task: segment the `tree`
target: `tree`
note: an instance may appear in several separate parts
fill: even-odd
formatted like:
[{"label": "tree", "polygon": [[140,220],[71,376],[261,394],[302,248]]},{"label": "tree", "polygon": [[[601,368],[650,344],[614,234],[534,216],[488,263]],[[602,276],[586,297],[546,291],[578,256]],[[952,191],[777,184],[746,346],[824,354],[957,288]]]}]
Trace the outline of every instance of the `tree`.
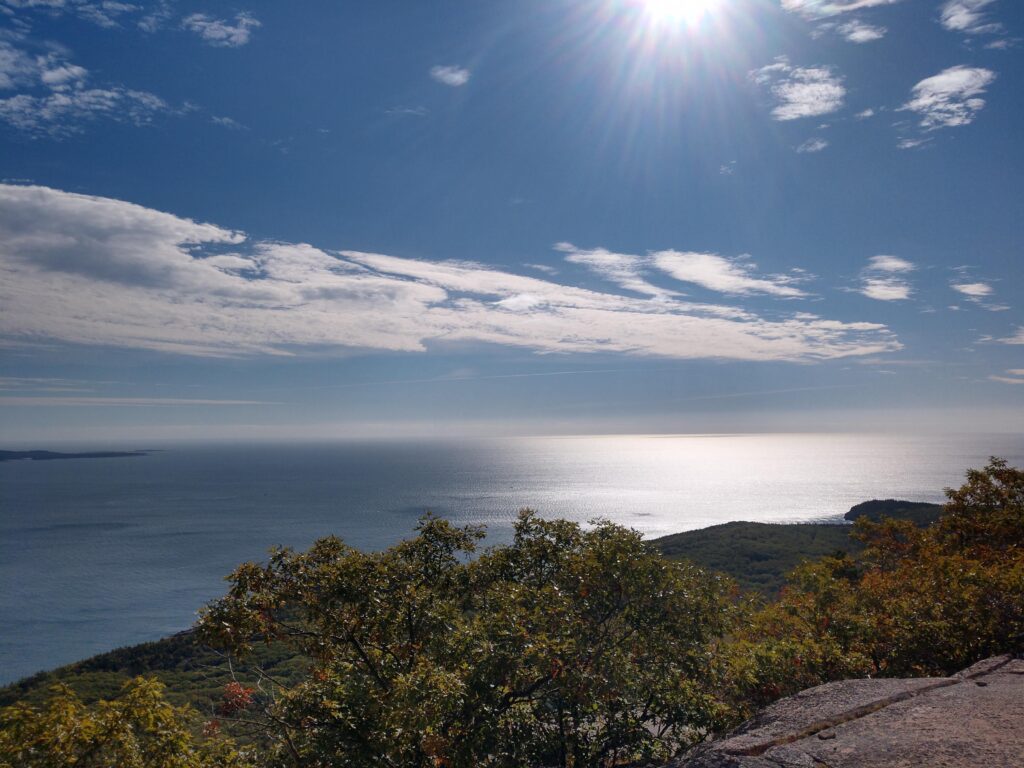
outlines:
[{"label": "tree", "polygon": [[730,645],[731,699],[740,709],[760,705],[814,684],[847,677],[937,675],[951,674],[987,656],[1020,650],[1024,637],[1024,472],[994,457],[983,470],[970,470],[962,488],[945,490],[948,500],[938,521],[925,529],[903,520],[857,521],[854,533],[866,546],[856,558],[836,557],[805,564],[794,571],[779,601],[756,613]]},{"label": "tree", "polygon": [[126,683],[119,698],[87,707],[67,686],[56,686],[50,699],[40,708],[19,704],[0,710],[0,768],[63,768],[70,765],[85,768],[115,766],[119,768],[249,768],[252,762],[226,739],[195,737],[196,713],[186,707],[175,708],[163,698],[163,685],[154,680],[138,677]]},{"label": "tree", "polygon": [[416,538],[379,553],[360,553],[333,537],[317,541],[307,553],[277,550],[266,567],[247,563],[234,572],[229,595],[206,608],[199,626],[205,638],[244,656],[256,641],[284,640],[312,659],[311,675],[300,684],[259,697],[241,719],[262,729],[270,740],[272,765],[492,766],[608,766],[628,760],[668,758],[722,723],[727,710],[716,698],[716,640],[725,633],[732,615],[727,582],[686,564],[668,561],[648,549],[636,532],[601,521],[588,530],[567,521],[545,521],[526,510],[516,522],[513,542],[472,558],[482,530],[456,527],[430,516],[421,520]]}]

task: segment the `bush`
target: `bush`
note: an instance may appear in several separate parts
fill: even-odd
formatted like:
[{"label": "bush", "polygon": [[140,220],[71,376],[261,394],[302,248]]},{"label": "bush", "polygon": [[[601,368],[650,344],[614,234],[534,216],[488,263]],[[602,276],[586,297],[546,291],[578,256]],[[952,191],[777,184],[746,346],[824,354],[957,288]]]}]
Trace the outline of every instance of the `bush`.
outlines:
[{"label": "bush", "polygon": [[163,686],[154,680],[138,677],[125,684],[119,697],[87,707],[68,687],[56,686],[50,699],[40,708],[21,703],[0,710],[0,768],[62,768],[66,766],[116,766],[120,768],[247,768],[252,765],[246,755],[236,750],[230,742],[214,737],[195,737],[193,727],[197,725],[194,710],[173,707],[163,697]]},{"label": "bush", "polygon": [[482,532],[429,517],[422,520],[416,538],[379,553],[362,553],[333,538],[320,540],[307,552],[276,551],[267,567],[247,564],[234,571],[230,593],[204,611],[200,630],[210,640],[243,655],[256,641],[284,640],[314,660],[310,676],[301,684],[258,698],[247,720],[260,723],[272,742],[271,763],[296,764],[315,755],[316,764],[412,766],[606,766],[634,760],[666,760],[722,723],[726,710],[716,698],[715,645],[731,618],[727,582],[687,564],[668,561],[646,547],[638,533],[601,521],[588,531],[566,521],[545,521],[525,511],[516,523],[514,542],[469,559]]}]

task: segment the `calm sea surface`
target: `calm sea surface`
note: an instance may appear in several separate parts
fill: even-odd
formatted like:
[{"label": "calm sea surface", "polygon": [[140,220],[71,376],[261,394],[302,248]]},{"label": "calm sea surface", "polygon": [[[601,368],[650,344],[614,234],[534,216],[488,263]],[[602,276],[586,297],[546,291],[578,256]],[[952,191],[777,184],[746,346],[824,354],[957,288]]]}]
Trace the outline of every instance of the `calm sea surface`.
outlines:
[{"label": "calm sea surface", "polygon": [[261,559],[272,544],[307,547],[315,538],[334,533],[358,547],[380,549],[410,534],[418,518],[427,508],[460,523],[486,523],[492,543],[506,539],[517,509],[528,505],[546,515],[585,521],[599,515],[655,536],[735,520],[782,522],[837,519],[854,503],[875,497],[941,501],[943,487],[960,485],[965,468],[981,466],[992,453],[1024,464],[1024,436],[910,437],[843,435],[732,435],[550,438],[434,443],[369,442],[308,445],[177,446],[139,458],[0,463],[0,683],[120,646],[155,639],[191,625],[197,608],[224,591],[223,577],[243,560]]}]

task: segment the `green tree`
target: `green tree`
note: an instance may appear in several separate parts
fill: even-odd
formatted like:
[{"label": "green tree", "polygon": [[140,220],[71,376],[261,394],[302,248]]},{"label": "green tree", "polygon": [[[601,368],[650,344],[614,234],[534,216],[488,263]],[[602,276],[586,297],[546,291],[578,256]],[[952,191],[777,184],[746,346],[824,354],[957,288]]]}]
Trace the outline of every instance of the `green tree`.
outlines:
[{"label": "green tree", "polygon": [[197,715],[192,709],[172,707],[163,697],[163,686],[155,680],[138,677],[127,682],[118,698],[87,706],[66,686],[56,686],[50,699],[41,707],[18,704],[0,710],[0,768],[106,768],[113,765],[119,768],[247,768],[253,764],[228,741],[217,737],[196,737]]},{"label": "green tree", "polygon": [[246,563],[234,572],[229,595],[206,608],[199,627],[207,639],[243,655],[258,641],[284,640],[312,659],[312,674],[298,686],[274,688],[242,714],[245,722],[260,726],[271,741],[270,763],[282,765],[487,766],[609,766],[629,760],[668,758],[722,723],[727,711],[716,698],[716,643],[731,619],[728,583],[690,565],[668,561],[648,549],[637,533],[602,521],[587,530],[567,521],[545,521],[525,511],[516,523],[513,543],[473,556],[482,531],[458,527],[429,516],[421,521],[416,538],[379,553],[360,553],[335,538],[321,539],[306,553],[277,550],[266,567]]}]

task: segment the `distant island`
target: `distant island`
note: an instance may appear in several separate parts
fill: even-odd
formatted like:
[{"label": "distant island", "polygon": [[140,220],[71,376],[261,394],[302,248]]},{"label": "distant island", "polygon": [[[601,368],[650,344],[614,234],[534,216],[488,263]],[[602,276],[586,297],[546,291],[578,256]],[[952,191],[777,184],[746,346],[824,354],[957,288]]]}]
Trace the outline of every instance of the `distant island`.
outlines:
[{"label": "distant island", "polygon": [[148,451],[130,451],[126,452],[118,451],[84,452],[68,453],[39,450],[21,451],[14,451],[0,450],[0,461],[40,461],[70,459],[107,458],[134,457],[148,455]]}]

